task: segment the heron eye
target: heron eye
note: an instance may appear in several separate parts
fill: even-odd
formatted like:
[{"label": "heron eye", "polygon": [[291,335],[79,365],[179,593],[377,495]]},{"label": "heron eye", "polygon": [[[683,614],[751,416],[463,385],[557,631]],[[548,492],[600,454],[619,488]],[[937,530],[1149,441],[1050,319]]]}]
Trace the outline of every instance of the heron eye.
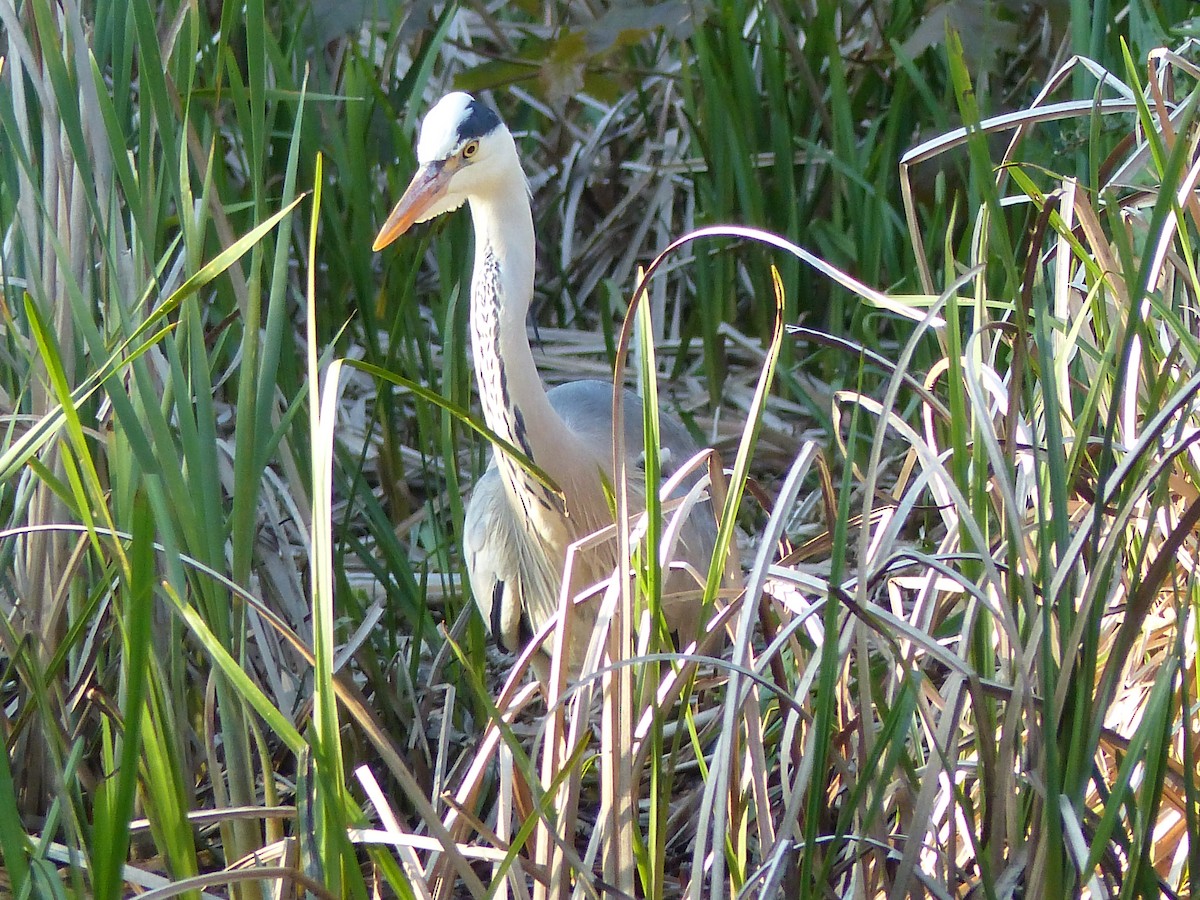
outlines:
[{"label": "heron eye", "polygon": [[474,157],[478,150],[479,146],[478,141],[473,140],[464,145],[461,152],[464,159],[470,159]]}]

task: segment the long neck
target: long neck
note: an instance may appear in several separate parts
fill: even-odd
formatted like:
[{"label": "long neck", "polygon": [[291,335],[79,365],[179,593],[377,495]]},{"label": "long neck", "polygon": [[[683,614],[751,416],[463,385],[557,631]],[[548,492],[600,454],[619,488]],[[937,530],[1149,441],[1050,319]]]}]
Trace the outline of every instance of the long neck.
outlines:
[{"label": "long neck", "polygon": [[[475,255],[471,302],[471,323],[475,370],[486,425],[544,467],[561,452],[567,429],[552,409],[535,366],[526,331],[526,318],[533,291],[535,244],[531,208],[523,177],[517,176],[500,185],[487,195],[471,197],[470,206],[475,230]],[[520,491],[519,473],[501,457],[502,471],[506,472],[510,486]]]}]

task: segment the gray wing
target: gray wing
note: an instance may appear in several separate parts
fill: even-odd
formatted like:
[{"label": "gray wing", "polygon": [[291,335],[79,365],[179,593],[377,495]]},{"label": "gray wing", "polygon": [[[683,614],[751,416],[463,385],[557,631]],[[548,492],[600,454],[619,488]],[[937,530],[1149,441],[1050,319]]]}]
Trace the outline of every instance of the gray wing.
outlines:
[{"label": "gray wing", "polygon": [[[596,380],[585,380],[557,386],[546,392],[551,404],[569,428],[592,446],[605,448],[600,452],[611,456],[612,384]],[[702,574],[707,571],[716,537],[716,527],[711,505],[708,501],[695,509],[683,530],[681,540],[684,546],[682,557],[700,569]],[[659,427],[661,472],[664,479],[668,478],[700,450],[679,418],[663,410],[660,414]],[[626,390],[622,409],[627,463],[634,477],[641,476],[636,485],[644,498],[644,437],[642,403],[635,393]],[[698,477],[692,476],[672,496],[683,496],[696,482]]]},{"label": "gray wing", "polygon": [[[554,387],[547,392],[549,401],[569,429],[593,446],[611,448],[612,384],[595,380],[573,382]],[[660,449],[663,475],[668,477],[700,449],[679,419],[664,410],[660,415]],[[644,449],[642,403],[635,393],[626,390],[623,405],[625,449],[630,463],[639,465]]]}]

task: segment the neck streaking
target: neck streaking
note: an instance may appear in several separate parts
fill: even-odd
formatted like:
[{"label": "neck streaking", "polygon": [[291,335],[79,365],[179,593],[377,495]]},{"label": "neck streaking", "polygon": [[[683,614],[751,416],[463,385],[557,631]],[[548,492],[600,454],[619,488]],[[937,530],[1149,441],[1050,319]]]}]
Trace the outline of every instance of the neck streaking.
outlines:
[{"label": "neck streaking", "polygon": [[[545,469],[555,456],[562,454],[569,435],[560,417],[552,410],[533,360],[525,323],[533,288],[535,245],[531,211],[523,177],[518,168],[513,177],[489,195],[470,200],[476,243],[471,296],[471,324],[475,369],[484,417],[487,426]],[[511,498],[522,507],[526,516],[543,534],[563,528],[561,502],[500,450],[495,452]]]}]

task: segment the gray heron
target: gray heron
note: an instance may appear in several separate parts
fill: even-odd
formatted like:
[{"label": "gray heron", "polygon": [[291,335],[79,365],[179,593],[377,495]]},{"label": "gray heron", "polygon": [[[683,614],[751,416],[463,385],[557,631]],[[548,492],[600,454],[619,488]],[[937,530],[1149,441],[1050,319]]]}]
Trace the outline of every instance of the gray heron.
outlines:
[{"label": "gray heron", "polygon": [[[525,324],[534,288],[535,238],[529,190],[512,134],[489,106],[459,91],[442,98],[423,120],[417,144],[418,170],[378,234],[373,249],[379,252],[413,226],[469,204],[476,241],[470,302],[470,325],[475,371],[484,419],[490,429],[526,454],[556,483],[562,495],[547,489],[504,452],[494,450],[487,470],[475,485],[466,508],[463,535],[464,555],[473,596],[491,633],[509,652],[518,652],[557,611],[569,544],[614,522],[604,485],[613,479],[613,404],[611,384],[595,380],[571,382],[546,390],[536,368]],[[675,567],[667,572],[663,609],[668,626],[686,641],[696,636],[700,601],[695,578]],[[708,571],[716,530],[708,502],[696,506],[682,530],[677,557],[702,574]],[[623,434],[630,472],[643,478],[631,486],[631,510],[645,509],[643,417],[639,398],[627,390],[623,403]],[[617,562],[615,540],[577,556],[569,585],[573,595],[610,576]],[[697,447],[678,418],[663,412],[659,421],[663,477],[696,454]],[[577,628],[566,644],[566,671],[577,678],[596,617],[596,599],[576,607]],[[536,671],[545,685],[549,659],[534,657]]]}]

